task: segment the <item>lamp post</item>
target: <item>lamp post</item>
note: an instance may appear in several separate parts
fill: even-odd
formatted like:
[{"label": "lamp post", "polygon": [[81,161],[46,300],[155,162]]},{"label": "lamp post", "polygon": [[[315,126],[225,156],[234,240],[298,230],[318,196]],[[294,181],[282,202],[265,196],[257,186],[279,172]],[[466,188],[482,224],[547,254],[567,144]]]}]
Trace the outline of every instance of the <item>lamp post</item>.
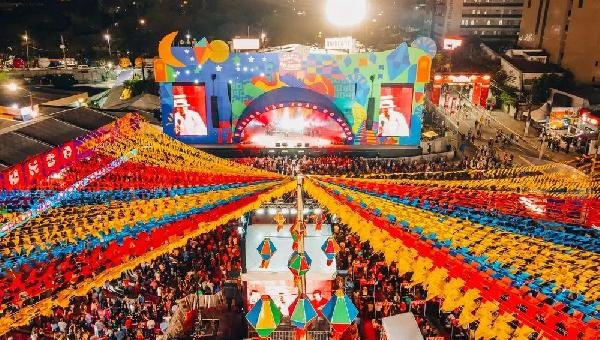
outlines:
[{"label": "lamp post", "polygon": [[27,31],[25,31],[25,35],[23,37],[24,41],[25,39],[26,47],[26,68],[29,68],[29,39]]},{"label": "lamp post", "polygon": [[106,34],[104,34],[104,38],[107,42],[108,45],[109,57],[112,57],[111,49],[111,45],[110,43],[111,37],[109,33],[108,34],[108,30]]},{"label": "lamp post", "polygon": [[31,92],[26,89],[22,87],[20,87],[15,83],[8,83],[10,84],[6,85],[7,89],[11,92],[16,92],[19,90],[21,90],[25,92],[29,95],[30,107],[32,112],[34,112],[33,97],[32,92]]}]

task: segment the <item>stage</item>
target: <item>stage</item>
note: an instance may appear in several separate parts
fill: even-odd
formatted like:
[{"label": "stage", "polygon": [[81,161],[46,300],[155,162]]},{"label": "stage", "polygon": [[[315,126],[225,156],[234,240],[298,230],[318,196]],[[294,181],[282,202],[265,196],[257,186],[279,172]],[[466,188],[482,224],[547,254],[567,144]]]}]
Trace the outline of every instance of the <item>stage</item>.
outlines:
[{"label": "stage", "polygon": [[245,144],[223,144],[219,145],[193,144],[192,146],[219,157],[226,158],[256,157],[274,155],[284,156],[287,155],[333,155],[355,157],[376,158],[374,157],[387,158],[412,157],[421,155],[423,150],[418,146],[380,145],[329,145],[325,147],[293,147],[288,145],[287,147],[268,147]]}]

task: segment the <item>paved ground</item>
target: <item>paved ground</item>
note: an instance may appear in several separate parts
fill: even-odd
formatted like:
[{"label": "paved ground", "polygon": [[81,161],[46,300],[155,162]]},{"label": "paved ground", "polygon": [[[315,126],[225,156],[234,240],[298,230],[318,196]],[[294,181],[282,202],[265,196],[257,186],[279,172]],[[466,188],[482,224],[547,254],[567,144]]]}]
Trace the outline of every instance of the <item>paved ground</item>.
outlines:
[{"label": "paved ground", "polygon": [[[495,138],[498,130],[507,135],[513,134],[518,142],[508,145],[496,147],[498,151],[512,153],[515,157],[515,163],[518,165],[530,165],[544,163],[537,160],[539,156],[540,152],[541,141],[537,132],[532,128],[529,129],[529,135],[524,137],[525,127],[525,122],[516,120],[511,115],[499,110],[489,111],[479,107],[465,105],[460,111],[452,114],[441,108],[439,110],[444,114],[451,125],[465,135],[476,132],[476,121],[482,122],[482,138],[475,141],[475,145],[481,145],[491,138]],[[544,146],[543,160],[565,163],[581,155],[572,152],[568,154],[563,152],[555,152],[550,150]]]}]

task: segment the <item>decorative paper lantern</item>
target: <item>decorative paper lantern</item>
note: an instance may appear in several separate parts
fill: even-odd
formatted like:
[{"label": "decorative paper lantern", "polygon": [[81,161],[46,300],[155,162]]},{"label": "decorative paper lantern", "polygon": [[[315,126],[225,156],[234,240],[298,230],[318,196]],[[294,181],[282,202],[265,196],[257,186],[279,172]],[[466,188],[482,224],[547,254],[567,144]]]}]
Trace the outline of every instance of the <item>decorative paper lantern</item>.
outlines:
[{"label": "decorative paper lantern", "polygon": [[302,276],[306,274],[310,268],[312,261],[310,257],[305,252],[301,253],[294,251],[291,256],[288,262],[288,267],[293,274],[298,277]]},{"label": "decorative paper lantern", "polygon": [[339,252],[340,248],[333,236],[330,236],[324,243],[321,248],[325,254],[327,258],[327,265],[330,266],[333,262],[335,259],[337,253]]},{"label": "decorative paper lantern", "polygon": [[324,316],[330,323],[334,331],[337,335],[341,335],[350,325],[357,316],[358,315],[358,311],[348,296],[345,295],[343,291],[339,288],[323,308],[322,311]]},{"label": "decorative paper lantern", "polygon": [[316,214],[315,216],[314,214],[315,229],[316,231],[320,231],[322,229],[323,223],[325,220],[324,215],[322,214]]},{"label": "decorative paper lantern", "polygon": [[274,221],[276,222],[277,226],[277,231],[279,232],[283,227],[285,222],[285,218],[282,213],[278,211],[274,217]]},{"label": "decorative paper lantern", "polygon": [[293,241],[292,248],[294,251],[298,251],[298,243],[299,239],[303,237],[305,235],[305,231],[301,229],[299,224],[298,223],[294,223],[290,228],[290,233]]},{"label": "decorative paper lantern", "polygon": [[267,268],[271,259],[273,254],[275,253],[277,249],[269,237],[267,237],[261,242],[257,248],[257,250],[261,256],[262,260],[261,263],[260,268]]},{"label": "decorative paper lantern", "polygon": [[282,315],[281,312],[269,295],[263,295],[260,299],[247,314],[246,318],[250,325],[255,329],[259,336],[265,338],[269,336],[280,324]]},{"label": "decorative paper lantern", "polygon": [[300,294],[289,307],[289,311],[291,318],[292,323],[299,329],[303,329],[313,320],[317,317],[317,312],[312,304],[306,294]]}]

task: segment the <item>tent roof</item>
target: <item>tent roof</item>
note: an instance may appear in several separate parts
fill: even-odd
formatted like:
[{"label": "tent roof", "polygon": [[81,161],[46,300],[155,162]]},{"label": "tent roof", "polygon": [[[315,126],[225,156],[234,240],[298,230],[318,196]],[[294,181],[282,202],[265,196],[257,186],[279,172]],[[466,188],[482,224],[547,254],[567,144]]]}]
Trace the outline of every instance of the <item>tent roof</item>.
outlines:
[{"label": "tent roof", "polygon": [[401,313],[393,316],[382,318],[382,322],[385,333],[388,340],[423,340],[423,337],[412,313]]}]

